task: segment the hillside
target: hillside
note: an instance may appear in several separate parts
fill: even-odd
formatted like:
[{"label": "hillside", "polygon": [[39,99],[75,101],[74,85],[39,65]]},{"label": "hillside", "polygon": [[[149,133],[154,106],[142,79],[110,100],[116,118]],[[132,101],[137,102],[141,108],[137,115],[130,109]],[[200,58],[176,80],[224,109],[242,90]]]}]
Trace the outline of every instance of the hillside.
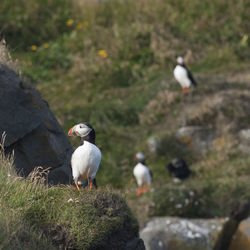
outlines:
[{"label": "hillside", "polygon": [[[79,192],[72,186],[67,186],[63,185],[50,188],[46,186],[46,171],[39,167],[32,172],[26,179],[18,177],[13,167],[13,157],[6,158],[3,153],[3,145],[1,141],[0,162],[0,178],[1,182],[0,191],[0,223],[3,229],[0,233],[1,249],[116,249],[118,248],[125,249],[134,245],[133,249],[143,249],[138,242],[138,224],[125,202],[118,194],[112,191],[110,187],[93,192],[87,190],[83,190]],[[139,244],[136,248],[134,244]]]},{"label": "hillside", "polygon": [[[1,36],[5,38],[13,59],[18,61],[13,67],[20,71],[23,78],[42,93],[43,97],[49,104],[66,133],[71,126],[81,121],[87,121],[93,125],[97,133],[97,144],[101,148],[103,156],[101,166],[97,176],[99,185],[103,188],[108,185],[126,194],[126,198],[142,225],[150,215],[176,215],[194,217],[228,216],[232,209],[237,209],[237,204],[249,199],[249,170],[250,156],[237,148],[241,143],[238,136],[241,130],[249,128],[249,108],[250,104],[249,85],[250,48],[249,35],[250,24],[248,17],[250,10],[249,2],[242,1],[183,1],[146,0],[131,1],[77,1],[47,1],[25,2],[12,0],[4,3],[0,11],[0,23],[3,27]],[[216,143],[204,152],[198,153],[185,146],[189,142],[178,140],[176,136],[178,129],[184,126],[205,126],[214,131]],[[132,172],[134,164],[133,158],[136,151],[144,151],[147,156],[147,162],[154,174],[152,192],[139,198],[135,196],[136,186]],[[182,96],[180,87],[173,78],[172,72],[177,55],[185,56],[189,66],[198,82],[198,88],[186,97]],[[192,177],[184,183],[174,184],[164,167],[175,157],[182,157],[191,165]],[[148,141],[151,137],[159,141],[159,148],[153,153],[148,146]],[[180,209],[176,208],[176,204],[183,204],[186,199],[190,199],[190,204]],[[72,139],[72,143],[75,147],[79,141]],[[190,190],[194,193],[195,197],[189,197]],[[171,196],[175,196],[175,203],[171,202]],[[9,8],[14,3],[16,8]]]}]

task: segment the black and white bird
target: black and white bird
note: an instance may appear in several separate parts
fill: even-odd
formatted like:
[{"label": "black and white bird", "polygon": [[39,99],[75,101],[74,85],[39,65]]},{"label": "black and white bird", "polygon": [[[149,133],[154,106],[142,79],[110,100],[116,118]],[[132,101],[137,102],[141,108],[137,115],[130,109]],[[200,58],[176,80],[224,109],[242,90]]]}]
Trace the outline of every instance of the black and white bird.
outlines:
[{"label": "black and white bird", "polygon": [[77,136],[81,137],[81,144],[73,153],[71,159],[72,174],[74,179],[75,184],[78,190],[80,190],[79,187],[78,182],[88,181],[90,189],[92,189],[92,185],[96,185],[95,177],[99,168],[101,160],[101,152],[95,144],[95,131],[93,127],[89,124],[85,122],[73,126],[68,133],[69,136]]},{"label": "black and white bird", "polygon": [[149,169],[145,164],[146,157],[145,156],[142,152],[138,152],[135,156],[135,158],[134,158],[137,163],[137,164],[134,168],[133,173],[136,179],[138,187],[137,195],[139,195],[149,190],[152,180],[152,173]]},{"label": "black and white bird", "polygon": [[191,87],[193,87],[197,86],[197,84],[191,73],[188,69],[185,64],[184,58],[179,56],[178,58],[177,56],[177,64],[175,68],[173,73],[175,78],[180,84],[182,88],[182,93],[184,94],[188,93]]},{"label": "black and white bird", "polygon": [[184,160],[176,158],[172,160],[171,163],[168,164],[166,168],[168,171],[170,176],[174,176],[173,177],[178,179],[181,180],[188,178],[191,172],[188,166]]}]

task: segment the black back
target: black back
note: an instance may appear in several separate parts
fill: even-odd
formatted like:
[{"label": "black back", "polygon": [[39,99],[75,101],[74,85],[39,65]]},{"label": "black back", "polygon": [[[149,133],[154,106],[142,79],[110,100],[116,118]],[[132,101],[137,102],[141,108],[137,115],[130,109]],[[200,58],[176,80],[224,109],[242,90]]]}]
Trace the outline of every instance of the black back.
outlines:
[{"label": "black back", "polygon": [[188,166],[184,160],[182,159],[174,159],[172,162],[167,165],[167,167],[166,167],[170,175],[180,179],[186,179],[190,175],[191,171],[190,171]]},{"label": "black back", "polygon": [[189,70],[185,64],[182,64],[184,65],[180,65],[182,66],[187,70],[188,76],[192,83],[192,85],[196,87],[197,85],[197,83],[194,78],[192,74]]},{"label": "black back", "polygon": [[93,144],[95,144],[95,138],[96,136],[94,128],[88,123],[86,122],[81,122],[84,124],[88,126],[88,127],[92,129],[90,133],[86,136],[85,137],[81,137],[81,145],[85,142],[83,141],[87,141]]},{"label": "black back", "polygon": [[[146,160],[140,160],[136,159],[137,162],[140,163],[141,163],[146,166]],[[148,168],[150,167],[147,167],[149,170],[151,178],[153,179],[153,172],[151,171],[152,170]]]}]

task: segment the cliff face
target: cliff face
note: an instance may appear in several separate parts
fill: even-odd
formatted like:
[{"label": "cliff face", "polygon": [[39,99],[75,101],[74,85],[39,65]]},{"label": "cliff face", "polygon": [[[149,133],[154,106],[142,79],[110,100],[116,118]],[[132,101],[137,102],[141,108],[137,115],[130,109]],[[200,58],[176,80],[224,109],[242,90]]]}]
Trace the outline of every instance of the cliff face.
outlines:
[{"label": "cliff face", "polygon": [[50,168],[49,177],[49,181],[55,183],[71,183],[71,176],[70,159],[73,149],[69,141],[46,102],[41,97],[38,91],[32,88],[27,88],[16,73],[3,65],[0,65],[0,114],[1,118],[0,125],[0,134],[6,133],[5,149],[8,154],[14,151],[15,159],[15,166],[21,174],[27,176],[35,167],[40,166],[44,168]]}]

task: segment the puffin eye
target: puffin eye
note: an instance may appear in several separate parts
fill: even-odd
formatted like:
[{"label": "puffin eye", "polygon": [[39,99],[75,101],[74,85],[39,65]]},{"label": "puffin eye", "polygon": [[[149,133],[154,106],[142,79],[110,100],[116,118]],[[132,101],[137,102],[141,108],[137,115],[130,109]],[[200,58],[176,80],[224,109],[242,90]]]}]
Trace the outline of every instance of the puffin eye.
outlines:
[{"label": "puffin eye", "polygon": [[79,127],[82,128],[83,128],[81,124]]}]

